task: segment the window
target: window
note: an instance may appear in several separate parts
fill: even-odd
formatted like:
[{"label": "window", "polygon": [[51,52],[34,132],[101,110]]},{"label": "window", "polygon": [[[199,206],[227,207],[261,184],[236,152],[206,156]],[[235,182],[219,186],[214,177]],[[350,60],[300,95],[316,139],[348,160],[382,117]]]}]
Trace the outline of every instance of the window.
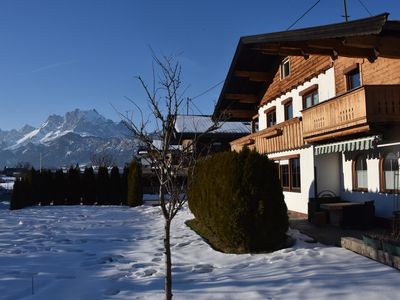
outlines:
[{"label": "window", "polygon": [[305,109],[317,104],[319,102],[318,91],[319,90],[315,90],[307,94],[303,95],[303,109]]},{"label": "window", "polygon": [[360,74],[359,69],[354,70],[354,71],[347,74],[347,78],[348,90],[350,90],[359,87],[361,84],[360,78]]},{"label": "window", "polygon": [[350,70],[346,72],[345,77],[346,75],[346,78],[347,90],[351,90],[356,88],[360,86],[361,84],[360,71],[357,63],[354,67],[353,65]]},{"label": "window", "polygon": [[302,96],[303,102],[303,109],[309,108],[310,107],[319,103],[318,86],[318,84],[313,84],[304,90],[300,92],[299,93],[300,96]]},{"label": "window", "polygon": [[301,182],[300,175],[300,160],[299,156],[294,158],[290,158],[286,160],[282,160],[280,161],[279,172],[281,183],[283,190],[287,191],[296,192],[300,192],[301,185],[300,182]]},{"label": "window", "polygon": [[368,189],[368,185],[367,166],[366,157],[361,155],[356,158],[353,162],[353,188],[354,190],[367,191]]},{"label": "window", "polygon": [[281,79],[283,79],[289,76],[290,74],[290,62],[289,58],[287,58],[283,60],[280,66],[281,74]]},{"label": "window", "polygon": [[293,105],[292,101],[287,101],[284,105],[284,111],[285,117],[285,121],[290,119],[293,118]]},{"label": "window", "polygon": [[300,189],[300,158],[294,158],[290,160],[291,172],[291,188],[294,189]]},{"label": "window", "polygon": [[271,109],[267,111],[266,110],[267,127],[271,127],[275,125],[276,123],[276,109],[274,108],[272,109]]},{"label": "window", "polygon": [[381,164],[381,177],[382,187],[383,191],[390,192],[400,191],[399,170],[399,161],[397,156],[393,153],[389,153],[382,159]]},{"label": "window", "polygon": [[290,184],[289,169],[289,165],[287,164],[283,164],[281,165],[280,166],[280,177],[282,186],[285,190],[289,190],[290,188]]}]

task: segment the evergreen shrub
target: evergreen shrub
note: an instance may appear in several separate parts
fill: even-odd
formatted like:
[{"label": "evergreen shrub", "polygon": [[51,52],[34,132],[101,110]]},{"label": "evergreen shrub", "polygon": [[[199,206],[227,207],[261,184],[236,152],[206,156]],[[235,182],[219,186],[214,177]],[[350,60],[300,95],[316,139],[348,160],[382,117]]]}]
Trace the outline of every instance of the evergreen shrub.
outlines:
[{"label": "evergreen shrub", "polygon": [[287,210],[277,170],[274,162],[256,152],[246,149],[239,153],[233,152],[223,152],[206,159],[199,161],[190,180],[188,195],[189,206],[198,223],[204,227],[216,237],[224,248],[236,253],[272,251],[284,246],[287,238],[286,233],[288,229],[288,219]]},{"label": "evergreen shrub", "polygon": [[141,167],[139,163],[135,161],[132,161],[129,167],[129,169],[127,181],[127,205],[131,207],[138,206],[143,204],[142,179],[142,174]]}]

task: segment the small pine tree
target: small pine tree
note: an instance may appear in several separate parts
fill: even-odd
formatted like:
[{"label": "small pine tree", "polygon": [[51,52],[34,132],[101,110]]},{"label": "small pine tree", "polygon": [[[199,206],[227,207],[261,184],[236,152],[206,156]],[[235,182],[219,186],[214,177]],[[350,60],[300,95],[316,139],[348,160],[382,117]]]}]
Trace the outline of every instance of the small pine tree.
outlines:
[{"label": "small pine tree", "polygon": [[139,163],[133,160],[129,167],[128,180],[127,201],[127,205],[131,207],[138,206],[143,204],[142,179],[142,176],[141,167]]},{"label": "small pine tree", "polygon": [[86,205],[93,205],[96,201],[96,179],[93,168],[91,167],[86,167],[82,176],[82,190],[83,204]]},{"label": "small pine tree", "polygon": [[26,206],[30,206],[37,205],[40,201],[41,196],[40,193],[39,173],[32,167],[27,176],[26,181],[27,195]]},{"label": "small pine tree", "polygon": [[23,208],[25,205],[23,202],[23,186],[22,179],[17,179],[14,184],[13,190],[10,202],[10,210],[15,210]]},{"label": "small pine tree", "polygon": [[53,180],[54,189],[54,193],[53,197],[54,205],[65,205],[66,203],[66,187],[67,181],[65,177],[62,169],[57,169],[54,175]]},{"label": "small pine tree", "polygon": [[99,167],[97,176],[96,185],[97,186],[96,190],[97,196],[97,203],[100,205],[105,205],[109,204],[110,200],[109,189],[110,191],[109,184],[110,184],[109,180],[108,171],[107,167]]},{"label": "small pine tree", "polygon": [[127,205],[127,197],[128,185],[128,181],[129,167],[130,166],[126,165],[123,170],[123,172],[121,180],[121,193],[122,205]]},{"label": "small pine tree", "polygon": [[49,205],[52,200],[53,196],[53,190],[54,186],[53,183],[52,174],[50,170],[43,170],[41,171],[43,172],[39,173],[40,179],[40,186],[41,204],[44,205]]},{"label": "small pine tree", "polygon": [[121,177],[119,171],[119,167],[115,166],[111,169],[110,176],[110,198],[111,204],[116,205],[120,205],[121,203]]},{"label": "small pine tree", "polygon": [[76,205],[80,204],[81,197],[80,176],[80,171],[78,166],[75,167],[71,166],[68,172],[67,181],[67,192],[66,190],[67,198],[67,204],[70,205]]}]

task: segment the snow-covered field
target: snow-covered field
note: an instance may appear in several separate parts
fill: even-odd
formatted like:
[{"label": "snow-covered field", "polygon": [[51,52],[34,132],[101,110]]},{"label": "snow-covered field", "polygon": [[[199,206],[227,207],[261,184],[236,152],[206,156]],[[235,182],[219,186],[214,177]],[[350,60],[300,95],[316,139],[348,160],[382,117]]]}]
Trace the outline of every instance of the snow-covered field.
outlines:
[{"label": "snow-covered field", "polygon": [[[131,209],[123,207],[37,207],[14,211],[7,210],[5,204],[0,204],[0,299],[163,299],[163,251],[162,247],[163,221],[158,208],[147,206]],[[222,254],[213,250],[183,223],[193,217],[187,209],[177,215],[173,225],[173,237],[172,244],[173,258],[174,296],[178,299],[376,299],[400,299],[400,272],[343,249],[305,242],[308,238],[294,230],[289,233],[298,239],[294,247],[269,254],[245,255]]]}]

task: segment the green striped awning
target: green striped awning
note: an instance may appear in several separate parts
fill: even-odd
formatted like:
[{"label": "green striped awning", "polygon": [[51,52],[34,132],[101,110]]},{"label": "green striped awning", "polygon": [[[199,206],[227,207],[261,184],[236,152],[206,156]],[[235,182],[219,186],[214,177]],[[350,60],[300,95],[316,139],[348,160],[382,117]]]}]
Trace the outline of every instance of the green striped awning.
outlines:
[{"label": "green striped awning", "polygon": [[373,137],[369,137],[339,142],[322,145],[315,146],[314,149],[314,153],[315,155],[319,155],[340,152],[348,152],[353,151],[368,150],[373,148],[373,142],[376,138],[376,136],[371,136]]}]

